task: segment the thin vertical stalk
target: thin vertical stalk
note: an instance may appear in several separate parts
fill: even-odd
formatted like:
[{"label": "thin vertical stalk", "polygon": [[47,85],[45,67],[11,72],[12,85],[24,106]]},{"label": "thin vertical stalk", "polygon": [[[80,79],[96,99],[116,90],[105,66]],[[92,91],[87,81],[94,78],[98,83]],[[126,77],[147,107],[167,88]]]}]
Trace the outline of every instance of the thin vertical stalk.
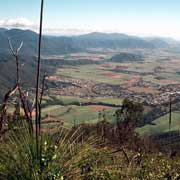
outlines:
[{"label": "thin vertical stalk", "polygon": [[41,4],[40,19],[39,36],[38,53],[38,58],[37,73],[36,90],[36,115],[35,119],[36,127],[36,143],[37,157],[39,157],[39,136],[41,128],[41,123],[39,119],[39,87],[41,66],[41,48],[42,36],[42,32],[43,18],[43,14],[44,0],[41,0]]},{"label": "thin vertical stalk", "polygon": [[19,86],[20,81],[19,76],[19,60],[18,55],[15,56],[16,60],[16,84]]},{"label": "thin vertical stalk", "polygon": [[169,133],[171,131],[171,127],[172,117],[172,99],[170,94],[169,101]]},{"label": "thin vertical stalk", "polygon": [[[44,92],[45,86],[46,73],[44,72],[42,83],[42,85],[39,101],[39,114],[38,118],[40,119],[38,119],[41,126],[41,106]],[[39,126],[40,140],[39,152],[40,154],[40,172],[42,175],[42,142],[41,129],[40,128],[42,127]]]}]

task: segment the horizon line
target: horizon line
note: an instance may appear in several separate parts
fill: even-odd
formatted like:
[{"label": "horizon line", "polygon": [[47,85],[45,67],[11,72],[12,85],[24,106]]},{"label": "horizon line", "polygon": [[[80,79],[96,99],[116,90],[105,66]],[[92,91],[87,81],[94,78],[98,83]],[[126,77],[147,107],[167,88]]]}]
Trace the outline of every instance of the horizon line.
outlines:
[{"label": "horizon line", "polygon": [[[65,36],[67,37],[72,36],[76,36],[89,34],[94,33],[114,34],[120,34],[124,35],[133,36],[141,38],[169,38],[175,40],[180,41],[180,37],[176,37],[160,35],[144,33],[144,34],[139,33],[135,33],[123,32],[116,30],[103,30],[89,29],[89,30],[73,28],[55,28],[57,29],[49,28],[44,28],[43,30],[43,34],[49,36]],[[5,29],[9,30],[16,29],[25,30],[29,30],[34,32],[38,34],[38,29],[36,28],[22,27],[18,27],[12,26],[14,27],[8,27],[0,26],[0,29]]]}]

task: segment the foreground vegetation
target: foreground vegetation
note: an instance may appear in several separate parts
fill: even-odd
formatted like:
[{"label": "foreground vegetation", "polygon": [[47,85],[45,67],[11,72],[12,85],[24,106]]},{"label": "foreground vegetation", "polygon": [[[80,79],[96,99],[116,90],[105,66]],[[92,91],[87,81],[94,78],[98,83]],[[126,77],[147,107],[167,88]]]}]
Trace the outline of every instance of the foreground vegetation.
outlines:
[{"label": "foreground vegetation", "polygon": [[[0,179],[4,180],[8,179],[15,180],[30,180],[34,179],[55,180],[72,180],[101,180],[99,179],[109,180],[170,180],[168,179],[176,180],[180,179],[180,161],[179,157],[171,157],[156,151],[153,152],[153,146],[148,149],[145,143],[139,142],[136,147],[132,147],[131,139],[127,142],[122,141],[120,146],[118,143],[110,143],[108,138],[104,139],[97,133],[93,134],[94,130],[91,128],[91,137],[86,137],[87,130],[85,125],[71,130],[64,129],[62,126],[57,131],[53,132],[42,131],[41,138],[41,148],[42,153],[40,163],[37,159],[36,144],[35,134],[29,134],[27,125],[23,119],[18,121],[15,123],[11,124],[11,128],[5,134],[1,135],[0,160]],[[132,133],[131,135],[132,140],[134,140]]]},{"label": "foreground vegetation", "polygon": [[[38,56],[35,95],[36,93],[35,102],[28,96],[28,92],[22,86],[20,77],[19,52],[23,44],[20,45],[18,49],[14,50],[9,39],[9,45],[16,62],[16,83],[14,87],[6,93],[3,99],[3,103],[0,109],[0,180],[95,180],[180,180],[180,158],[177,151],[170,145],[165,147],[166,151],[149,137],[140,137],[135,128],[143,123],[143,112],[144,108],[141,103],[137,103],[126,99],[122,102],[117,101],[117,99],[99,98],[94,100],[103,103],[114,103],[115,107],[113,110],[113,121],[109,116],[112,110],[95,111],[91,118],[94,122],[90,124],[82,122],[90,115],[86,107],[80,107],[80,110],[83,115],[80,119],[76,118],[76,109],[73,105],[69,110],[59,105],[54,107],[46,107],[46,101],[50,101],[54,105],[50,97],[43,98],[44,90],[45,86],[46,74],[41,77],[41,48],[43,9],[43,0],[42,0],[41,7],[40,29],[39,36]],[[51,128],[51,116],[44,117],[46,112],[51,108],[55,109],[55,113],[59,116],[66,117],[71,122],[71,126],[67,129],[68,125],[61,123],[54,124],[56,128]],[[57,101],[68,105],[75,99],[60,97],[56,97]],[[10,103],[15,104],[15,108],[11,108],[12,114],[9,114],[8,107]],[[11,97],[15,96],[13,103]],[[78,101],[83,101],[79,97]],[[73,115],[68,112],[73,111]],[[96,74],[93,78],[97,78]],[[171,123],[169,120],[169,128]],[[116,106],[117,104],[122,106]]]},{"label": "foreground vegetation", "polygon": [[[1,130],[0,163],[0,179],[5,180],[30,180],[34,179],[39,180],[103,180],[176,180],[180,179],[180,159],[178,153],[171,148],[166,152],[149,138],[141,137],[135,132],[136,125],[142,121],[143,105],[124,99],[121,109],[116,109],[115,113],[114,122],[108,122],[108,116],[102,113],[97,123],[91,124],[85,124],[75,125],[67,130],[63,124],[57,124],[55,129],[51,129],[49,124],[44,125],[42,120],[42,124],[40,132],[37,151],[37,143],[35,125],[33,119],[33,128],[30,132],[29,123],[26,118],[25,114],[21,114],[20,108],[16,108],[13,115],[7,117],[6,122]],[[62,107],[57,107],[58,112]]]}]

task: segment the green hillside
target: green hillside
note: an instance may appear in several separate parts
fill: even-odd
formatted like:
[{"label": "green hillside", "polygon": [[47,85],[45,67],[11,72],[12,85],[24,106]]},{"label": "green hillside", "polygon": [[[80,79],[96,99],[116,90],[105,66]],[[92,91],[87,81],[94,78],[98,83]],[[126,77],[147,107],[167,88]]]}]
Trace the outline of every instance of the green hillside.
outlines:
[{"label": "green hillside", "polygon": [[[157,119],[152,122],[155,125],[148,125],[150,124],[143,126],[145,127],[139,128],[137,128],[137,132],[141,134],[142,135],[150,135],[164,133],[169,131],[169,114],[167,114]],[[180,112],[178,111],[176,111],[172,113],[172,118],[171,131],[179,131],[180,129]]]}]

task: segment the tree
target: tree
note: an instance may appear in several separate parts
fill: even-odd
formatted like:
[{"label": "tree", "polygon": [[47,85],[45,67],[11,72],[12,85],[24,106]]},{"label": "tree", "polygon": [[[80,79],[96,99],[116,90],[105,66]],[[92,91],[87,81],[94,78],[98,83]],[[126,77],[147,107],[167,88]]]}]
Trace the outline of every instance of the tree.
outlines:
[{"label": "tree", "polygon": [[127,142],[132,137],[135,135],[135,128],[143,122],[143,105],[140,103],[135,102],[131,101],[128,99],[124,99],[121,109],[116,110],[115,114],[116,120],[116,133],[115,133],[119,143]]}]

